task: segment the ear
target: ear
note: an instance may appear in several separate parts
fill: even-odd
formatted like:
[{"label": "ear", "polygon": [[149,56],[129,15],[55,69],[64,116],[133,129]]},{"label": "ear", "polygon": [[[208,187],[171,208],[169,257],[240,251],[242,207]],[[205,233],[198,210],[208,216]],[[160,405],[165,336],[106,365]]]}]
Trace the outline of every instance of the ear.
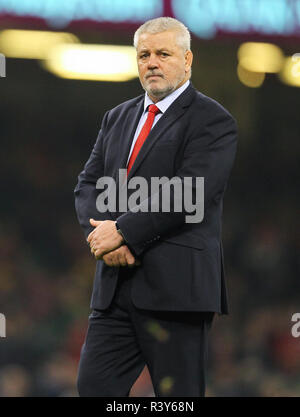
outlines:
[{"label": "ear", "polygon": [[191,68],[193,59],[193,55],[192,51],[189,50],[185,52],[185,71],[188,72]]}]

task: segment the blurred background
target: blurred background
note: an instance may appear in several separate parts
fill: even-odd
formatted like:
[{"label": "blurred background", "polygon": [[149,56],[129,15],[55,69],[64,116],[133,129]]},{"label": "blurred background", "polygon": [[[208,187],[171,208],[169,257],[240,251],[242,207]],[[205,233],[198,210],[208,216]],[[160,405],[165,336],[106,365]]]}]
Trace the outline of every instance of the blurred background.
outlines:
[{"label": "blurred background", "polygon": [[[300,0],[213,0],[209,1],[177,0],[98,0],[61,2],[57,0],[0,0],[0,177],[0,312],[6,316],[6,337],[0,337],[0,396],[77,396],[76,377],[81,346],[86,332],[95,263],[87,247],[75,215],[73,192],[79,174],[93,147],[104,113],[120,103],[143,93],[137,76],[132,38],[135,30],[146,20],[161,16],[173,16],[186,24],[192,33],[192,48],[194,55],[192,82],[197,89],[217,100],[233,114],[239,125],[239,141],[237,157],[224,200],[223,234],[226,273],[230,304],[230,316],[216,317],[210,339],[207,396],[300,396],[300,339],[292,336],[292,314],[300,311],[299,210],[299,182],[297,170],[299,164],[300,54]],[[151,381],[146,367],[130,392],[132,396],[154,396]]]}]

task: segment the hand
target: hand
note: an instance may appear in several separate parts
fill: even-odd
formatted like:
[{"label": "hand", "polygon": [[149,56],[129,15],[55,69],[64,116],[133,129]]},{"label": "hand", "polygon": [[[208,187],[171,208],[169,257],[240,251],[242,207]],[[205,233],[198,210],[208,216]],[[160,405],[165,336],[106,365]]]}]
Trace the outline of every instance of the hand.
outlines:
[{"label": "hand", "polygon": [[123,239],[121,235],[117,231],[114,221],[109,220],[101,221],[95,221],[94,219],[90,219],[90,224],[96,228],[89,234],[87,240],[91,248],[91,252],[95,255],[96,259],[102,259],[103,255],[116,249],[120,247],[123,243]]},{"label": "hand", "polygon": [[115,250],[103,255],[103,260],[108,266],[112,266],[116,267],[121,266],[127,266],[131,267],[135,266],[140,265],[140,261],[136,260],[129,249],[126,245],[122,245],[122,246]]}]

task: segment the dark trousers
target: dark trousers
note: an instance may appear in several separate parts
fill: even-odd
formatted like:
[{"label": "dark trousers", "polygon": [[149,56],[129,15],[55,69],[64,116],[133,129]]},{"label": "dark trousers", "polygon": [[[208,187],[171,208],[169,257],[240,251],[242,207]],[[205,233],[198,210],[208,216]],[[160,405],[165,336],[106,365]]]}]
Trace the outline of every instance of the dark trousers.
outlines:
[{"label": "dark trousers", "polygon": [[130,273],[127,268],[122,268],[114,298],[109,308],[102,311],[94,309],[89,317],[89,323],[85,341],[81,351],[77,383],[79,395],[83,397],[87,396],[108,397],[121,397],[128,396],[131,388],[146,364],[150,373],[154,390],[156,396],[185,397],[195,397],[204,396],[205,390],[205,367],[206,363],[208,330],[211,326],[214,312],[189,312],[155,311],[138,309],[132,304],[130,295],[131,285]]}]

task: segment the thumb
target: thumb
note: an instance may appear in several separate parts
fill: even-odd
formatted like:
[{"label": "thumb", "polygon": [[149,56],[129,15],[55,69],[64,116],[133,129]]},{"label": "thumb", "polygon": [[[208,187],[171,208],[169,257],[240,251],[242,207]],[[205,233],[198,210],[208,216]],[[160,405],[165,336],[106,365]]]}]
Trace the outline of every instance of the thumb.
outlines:
[{"label": "thumb", "polygon": [[102,222],[98,221],[97,221],[91,218],[90,220],[89,220],[91,225],[93,226],[97,226]]}]

